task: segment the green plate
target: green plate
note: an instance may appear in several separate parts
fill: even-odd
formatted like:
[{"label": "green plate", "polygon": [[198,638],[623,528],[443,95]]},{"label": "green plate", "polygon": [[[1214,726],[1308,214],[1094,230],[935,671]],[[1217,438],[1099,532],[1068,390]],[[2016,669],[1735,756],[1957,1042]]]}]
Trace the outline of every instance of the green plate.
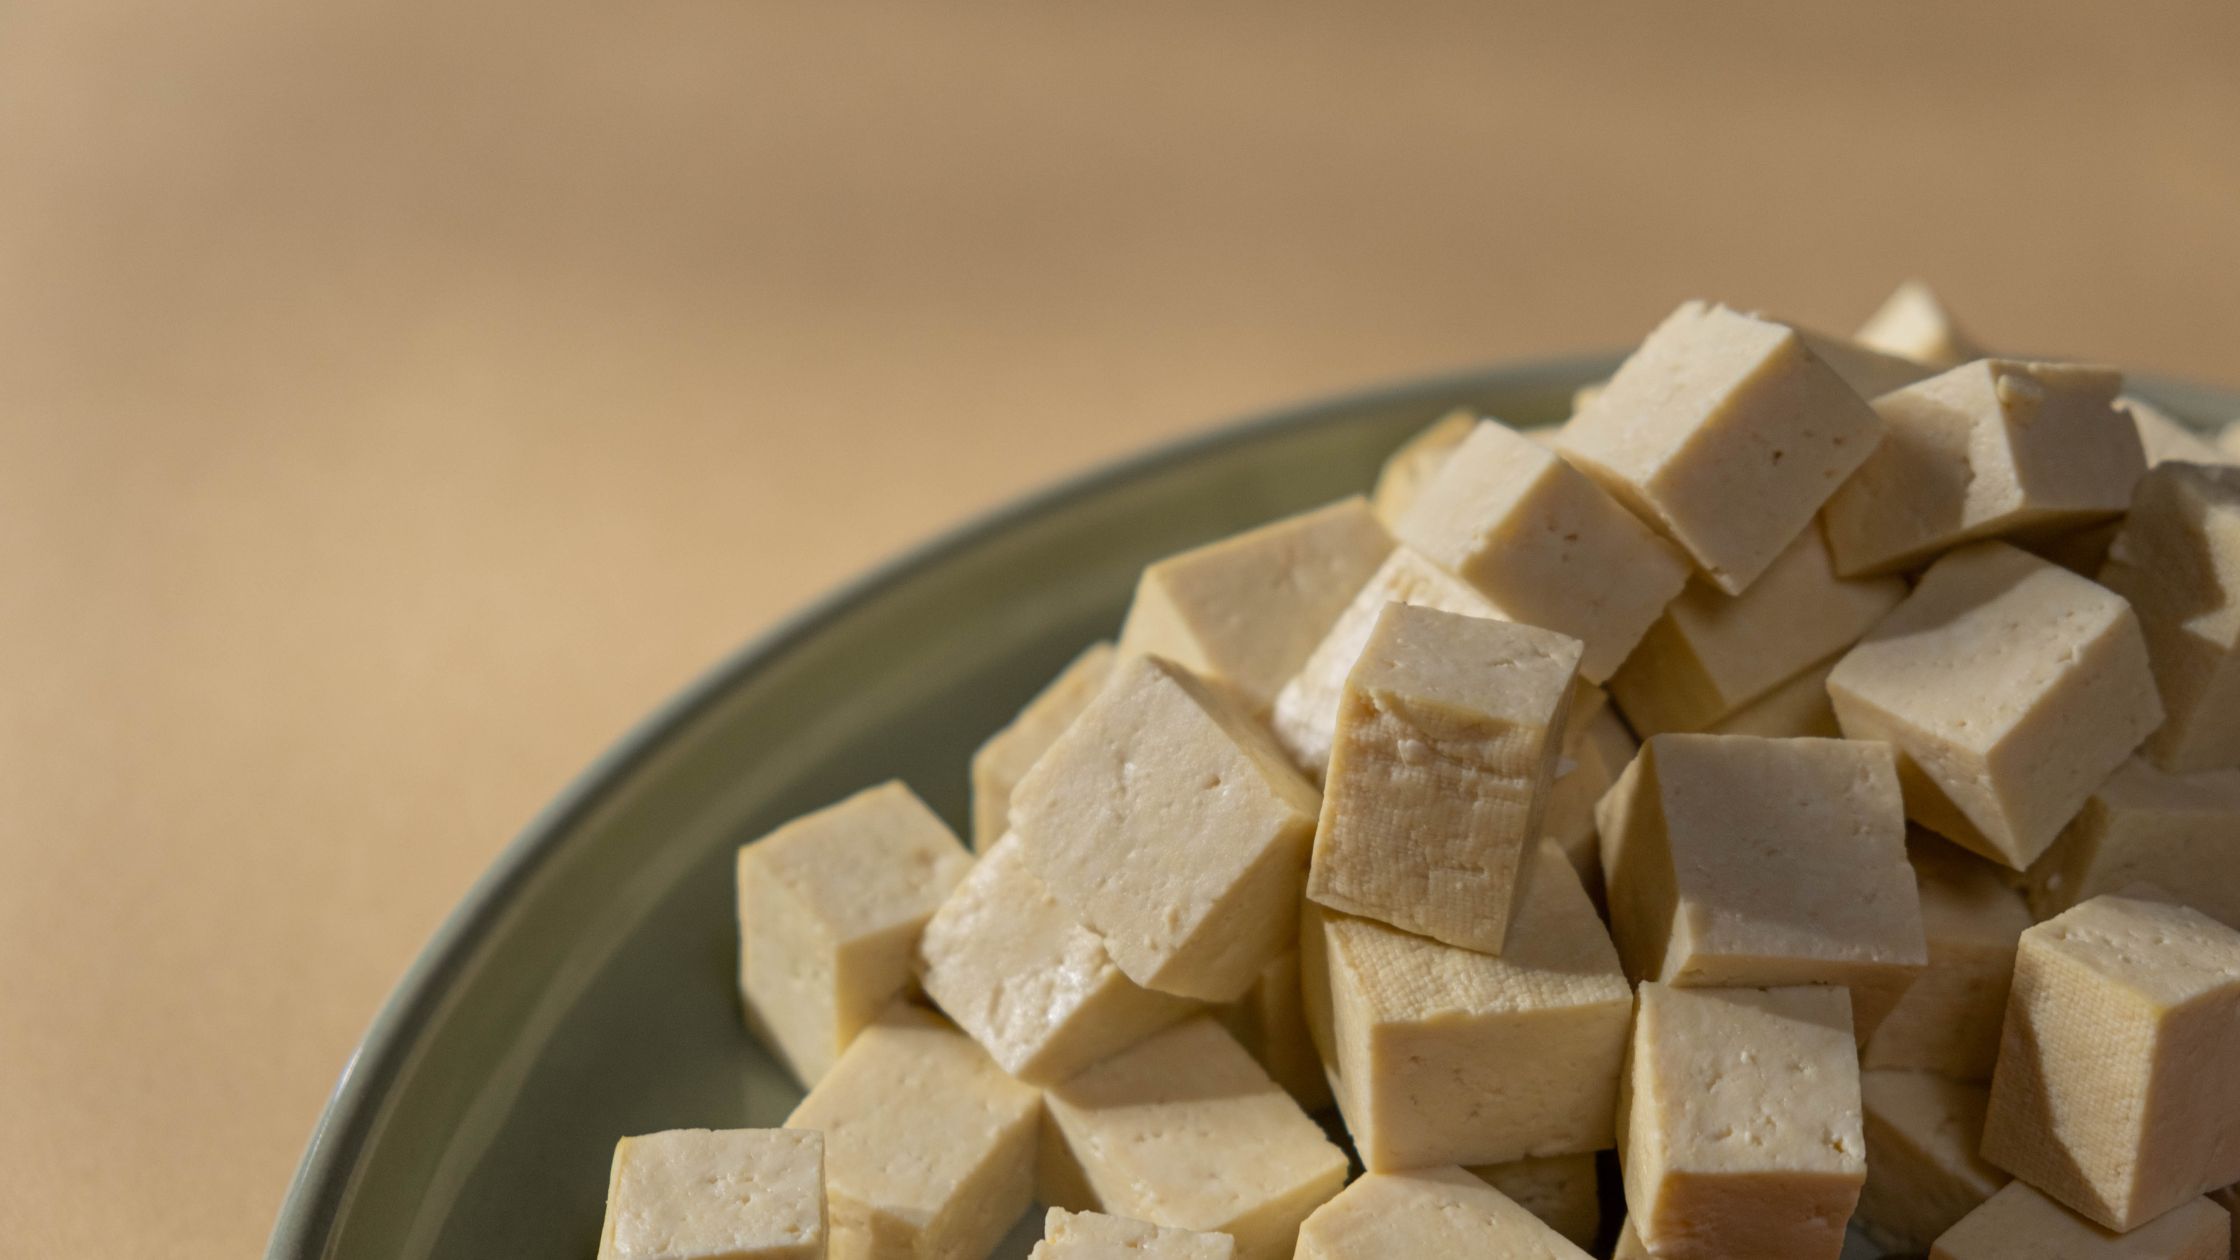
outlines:
[{"label": "green plate", "polygon": [[[1389,448],[1446,409],[1468,404],[1522,426],[1561,420],[1575,386],[1607,375],[1616,356],[1598,355],[1460,374],[1303,407],[1216,432],[1073,481],[933,543],[853,584],[751,645],[647,721],[590,770],[514,842],[428,945],[351,1058],[313,1136],[267,1249],[272,1260],[488,1260],[492,1257],[591,1257],[596,1249],[609,1157],[616,1137],[670,1128],[778,1125],[799,1091],[742,1030],[734,987],[733,850],[788,818],[898,775],[963,831],[970,753],[1085,643],[1113,633],[1140,567],[1175,550],[1368,487]],[[2139,385],[2139,392],[2195,419],[2240,415],[2240,399],[2192,387]],[[1021,1256],[1037,1231],[1026,1221],[1000,1255]]]}]

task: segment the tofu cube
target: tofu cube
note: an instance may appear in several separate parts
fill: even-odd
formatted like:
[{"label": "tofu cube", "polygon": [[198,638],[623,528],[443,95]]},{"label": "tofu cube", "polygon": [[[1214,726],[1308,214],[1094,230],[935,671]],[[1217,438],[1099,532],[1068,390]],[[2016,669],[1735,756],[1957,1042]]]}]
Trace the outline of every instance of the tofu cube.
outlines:
[{"label": "tofu cube", "polygon": [[2233,1224],[2224,1210],[2206,1198],[2194,1198],[2133,1232],[2114,1233],[2086,1220],[2019,1180],[2008,1185],[1936,1241],[1929,1260],[2027,1260],[2038,1256],[2063,1260],[2228,1260]]},{"label": "tofu cube", "polygon": [[1984,1157],[2110,1230],[2129,1231],[2209,1190],[2240,1182],[2240,973],[2240,932],[2143,888],[2094,898],[2022,934],[1982,1148]]},{"label": "tofu cube", "polygon": [[1544,837],[1558,846],[1578,874],[1591,899],[1601,901],[1602,877],[1594,813],[1597,804],[1632,758],[1638,746],[1615,713],[1601,712],[1581,723],[1576,706],[1567,727],[1567,768],[1562,768],[1550,787],[1542,828]]},{"label": "tofu cube", "polygon": [[1986,356],[1980,346],[1963,331],[1935,293],[1922,281],[1910,279],[1902,283],[1857,332],[1856,339],[1862,345],[1937,368],[1949,368]]},{"label": "tofu cube", "polygon": [[1841,732],[1826,685],[1841,656],[1829,658],[1709,726],[1704,733],[1779,738],[1841,738]]},{"label": "tofu cube", "polygon": [[1631,1010],[1630,992],[1609,939],[1574,873],[1553,845],[1544,845],[1530,862],[1508,949],[1500,957],[1458,948],[1372,921],[1308,906],[1301,947],[1308,1021],[1361,1160],[1373,1172],[1448,1163],[1479,1165],[1592,1151],[1612,1144],[1617,1082]]},{"label": "tofu cube", "polygon": [[1860,1076],[1869,1171],[1857,1210],[1872,1236],[1893,1252],[1920,1253],[2012,1179],[1979,1156],[1988,1092],[1982,1084],[1951,1080],[1929,1072],[1870,1070]]},{"label": "tofu cube", "polygon": [[1294,948],[1273,960],[1242,999],[1213,1009],[1213,1014],[1259,1064],[1308,1113],[1334,1107],[1334,1097],[1306,1022],[1299,951]]},{"label": "tofu cube", "polygon": [[1224,1234],[1166,1228],[1139,1221],[1096,1213],[1075,1213],[1052,1207],[1046,1216],[1044,1233],[1028,1260],[1232,1260],[1236,1254],[1234,1241]]},{"label": "tofu cube", "polygon": [[1319,903],[1483,953],[1501,953],[1521,882],[1521,867],[1539,843],[1549,788],[1569,711],[1581,646],[1574,638],[1533,627],[1392,603],[1381,614],[1345,686],[1306,890]]},{"label": "tofu cube", "polygon": [[1590,1256],[1513,1200],[1461,1168],[1445,1166],[1398,1173],[1371,1173],[1356,1181],[1310,1216],[1300,1231],[1297,1260],[1391,1260],[1396,1257],[1499,1257],[1503,1260],[1590,1260]]},{"label": "tofu cube", "polygon": [[1868,401],[1935,375],[1938,370],[1906,357],[1889,353],[1853,340],[1818,332],[1791,324],[1806,347],[1862,399]]},{"label": "tofu cube", "polygon": [[2240,767],[2240,468],[2166,463],[2141,480],[2131,513],[2112,547],[2099,581],[2129,602],[2141,625],[2167,720],[2147,743],[2146,754],[2166,771],[2183,772]]},{"label": "tofu cube", "polygon": [[2083,901],[2142,882],[2160,887],[2175,900],[2240,929],[2240,771],[2214,771],[2188,775],[2168,775],[2145,761],[2134,758],[2103,783],[2053,845],[2026,873],[2030,910],[2038,919],[2050,918]]},{"label": "tofu cube", "polygon": [[1601,1231],[1601,1209],[1597,1162],[1594,1154],[1582,1154],[1521,1160],[1469,1168],[1469,1172],[1502,1193],[1558,1233],[1581,1248],[1593,1247]]},{"label": "tofu cube", "polygon": [[814,1086],[863,1027],[913,985],[913,954],[926,921],[970,868],[971,857],[947,826],[901,782],[888,782],[794,821],[739,850],[736,867],[741,949],[740,985],[749,1023],[806,1086]]},{"label": "tofu cube", "polygon": [[1341,610],[1386,557],[1393,543],[1364,498],[1356,496],[1179,554],[1145,568],[1118,640],[1121,656],[1156,654],[1237,689],[1255,712],[1264,712],[1283,683],[1295,674]]},{"label": "tofu cube", "polygon": [[1710,583],[1730,595],[1745,592],[1808,525],[1832,493],[1869,457],[1881,439],[1881,425],[1867,403],[1788,326],[1714,305],[1690,301],[1667,318],[1625,362],[1602,393],[1566,425],[1557,443],[1564,454],[1633,511],[1683,548]]},{"label": "tofu cube", "polygon": [[1512,619],[1567,634],[1585,643],[1580,672],[1593,683],[1608,679],[1684,584],[1688,568],[1682,556],[1573,466],[1525,436],[1487,420],[1459,445],[1394,527],[1399,540],[1466,581]]},{"label": "tofu cube", "polygon": [[827,1253],[823,1136],[782,1130],[675,1130],[621,1139],[614,1152],[599,1260],[823,1260]]},{"label": "tofu cube", "polygon": [[1077,919],[1104,937],[1111,958],[1131,980],[1156,991],[1216,1002],[1240,998],[1270,961],[1292,945],[1320,799],[1266,732],[1232,697],[1161,657],[1134,657],[1117,665],[1113,679],[1018,786],[1011,810],[1035,874]]},{"label": "tofu cube", "polygon": [[924,991],[1012,1077],[1037,1086],[1060,1081],[1199,1009],[1191,1000],[1141,988],[1117,968],[1102,937],[1065,910],[1030,870],[1020,838],[1008,834],[991,846],[928,923],[919,946],[919,967]]},{"label": "tofu cube", "polygon": [[1011,723],[995,733],[976,752],[971,763],[974,849],[984,850],[1009,831],[1009,802],[1016,785],[1096,695],[1110,675],[1116,655],[1112,643],[1099,641],[1085,650],[1024,707]]},{"label": "tofu cube", "polygon": [[1630,976],[1688,987],[1833,984],[1851,989],[1862,1043],[1927,961],[1914,876],[1905,859],[1903,817],[1893,760],[1887,746],[1836,740],[1773,740],[1739,736],[1669,735],[1651,738],[1598,808],[1602,860],[1613,931]]},{"label": "tofu cube", "polygon": [[1929,569],[1911,595],[1842,659],[1827,687],[1845,736],[1853,740],[1884,740],[1896,748],[1908,816],[1945,837],[2013,869],[2024,869],[2044,851],[2094,791],[2161,722],[2162,715],[2137,618],[2122,597],[2004,543],[1985,543],[1957,550]]},{"label": "tofu cube", "polygon": [[1042,1199],[1055,1206],[1106,1212],[1164,1226],[1231,1235],[1240,1260],[1277,1260],[1291,1255],[1301,1221],[1345,1185],[1347,1158],[1215,1021],[1200,1016],[1174,1026],[1048,1090],[1042,1150]]},{"label": "tofu cube", "polygon": [[2019,938],[2033,921],[2020,893],[2007,882],[2000,869],[1925,832],[1909,839],[1908,851],[1917,884],[1929,962],[1867,1041],[1861,1061],[1866,1068],[1922,1069],[1963,1080],[1988,1082],[1997,1058],[2005,1009]]},{"label": "tofu cube", "polygon": [[1383,464],[1371,497],[1374,514],[1389,528],[1404,514],[1422,488],[1477,425],[1478,415],[1465,407],[1446,414],[1396,448]]},{"label": "tofu cube", "polygon": [[1025,1211],[1033,1197],[1039,1092],[1010,1078],[977,1045],[931,1012],[898,1002],[861,1034],[785,1122],[788,1129],[822,1132],[832,1254],[838,1256],[987,1255]]},{"label": "tofu cube", "polygon": [[2112,518],[2123,513],[2146,463],[2137,430],[2113,405],[2122,377],[2104,368],[1982,359],[1875,400],[1873,407],[1888,432],[1884,442],[1827,503],[1824,524],[1839,573],[1853,576],[1909,570],[1962,543],[1993,537],[2049,536]]},{"label": "tofu cube", "polygon": [[1631,1226],[1658,1260],[1836,1260],[1867,1170],[1849,995],[1840,988],[1684,989],[1652,981],[1642,984],[1620,1122],[1620,1157]]},{"label": "tofu cube", "polygon": [[2170,462],[2215,465],[2233,463],[2233,456],[2217,446],[2213,436],[2197,430],[2150,403],[2130,396],[2119,396],[2116,404],[2132,421],[2140,437],[2149,469]]}]

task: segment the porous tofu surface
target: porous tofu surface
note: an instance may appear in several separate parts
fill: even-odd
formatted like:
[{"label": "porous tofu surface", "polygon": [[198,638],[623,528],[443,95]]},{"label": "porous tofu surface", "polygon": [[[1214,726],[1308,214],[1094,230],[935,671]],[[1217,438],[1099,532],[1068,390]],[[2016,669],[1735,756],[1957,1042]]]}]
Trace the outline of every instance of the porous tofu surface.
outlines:
[{"label": "porous tofu surface", "polygon": [[1009,830],[1009,799],[1017,783],[1098,692],[1110,674],[1116,656],[1112,643],[1099,641],[1078,655],[1003,728],[989,738],[974,755],[972,765],[974,849],[983,850]]},{"label": "porous tofu surface", "polygon": [[1234,1241],[1226,1235],[1168,1228],[1126,1218],[1091,1212],[1076,1213],[1052,1207],[1046,1217],[1043,1236],[1030,1255],[1030,1260],[1232,1260],[1236,1253]]},{"label": "porous tofu surface", "polygon": [[600,1260],[822,1260],[827,1254],[823,1135],[782,1130],[675,1130],[621,1139],[613,1156]]},{"label": "porous tofu surface", "polygon": [[1507,1196],[1459,1167],[1445,1166],[1399,1173],[1372,1173],[1360,1179],[1309,1217],[1300,1232],[1297,1260],[1385,1260],[1392,1257],[1501,1257],[1505,1260],[1586,1260],[1589,1255]]},{"label": "porous tofu surface", "polygon": [[2163,769],[2179,772],[2240,768],[2240,467],[2173,463],[2158,467],[2139,482],[2132,508],[2099,575],[2100,582],[2130,603],[2142,627],[2167,721],[2149,739],[2145,753]]},{"label": "porous tofu surface", "polygon": [[2107,1230],[2073,1213],[2027,1184],[2013,1182],[1935,1241],[1929,1260],[2136,1260],[2227,1260],[2231,1247],[2232,1221],[2222,1208],[2205,1198],[2192,1199],[2133,1231],[2121,1233]]}]

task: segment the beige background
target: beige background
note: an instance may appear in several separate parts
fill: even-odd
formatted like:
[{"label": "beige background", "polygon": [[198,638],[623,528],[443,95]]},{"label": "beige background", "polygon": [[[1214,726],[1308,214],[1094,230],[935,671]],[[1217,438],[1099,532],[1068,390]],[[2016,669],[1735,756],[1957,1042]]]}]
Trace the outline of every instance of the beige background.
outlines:
[{"label": "beige background", "polygon": [[469,880],[546,798],[639,715],[761,624],[911,540],[1063,472],[1247,410],[1395,375],[1635,338],[1680,297],[1708,294],[1848,327],[1903,273],[1926,273],[1996,341],[2240,382],[2240,5],[2128,5],[1571,7],[854,4],[24,0],[0,4],[0,1126],[0,1252],[242,1258],[260,1246],[323,1094],[384,991]]}]

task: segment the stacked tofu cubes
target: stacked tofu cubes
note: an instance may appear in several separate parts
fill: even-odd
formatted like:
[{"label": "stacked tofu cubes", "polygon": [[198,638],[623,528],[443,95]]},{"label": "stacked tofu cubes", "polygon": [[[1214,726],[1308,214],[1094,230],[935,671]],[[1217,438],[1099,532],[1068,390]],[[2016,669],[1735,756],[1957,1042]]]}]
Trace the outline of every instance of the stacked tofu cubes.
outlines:
[{"label": "stacked tofu cubes", "polygon": [[747,1027],[807,1091],[782,1129],[656,1132],[615,1149],[601,1260],[1025,1256],[1046,1260],[1831,1259],[1872,1255],[2228,1260],[2240,1187],[2240,466],[2100,368],[1987,356],[1925,287],[1909,283],[1851,341],[1705,302],[1682,305],[1559,427],[1526,433],[1466,409],[1444,414],[1392,454],[1374,490],[1159,560],[1143,571],[1128,612],[972,755],[970,848],[902,783],[883,784],[779,827],[738,854],[739,986]]}]

